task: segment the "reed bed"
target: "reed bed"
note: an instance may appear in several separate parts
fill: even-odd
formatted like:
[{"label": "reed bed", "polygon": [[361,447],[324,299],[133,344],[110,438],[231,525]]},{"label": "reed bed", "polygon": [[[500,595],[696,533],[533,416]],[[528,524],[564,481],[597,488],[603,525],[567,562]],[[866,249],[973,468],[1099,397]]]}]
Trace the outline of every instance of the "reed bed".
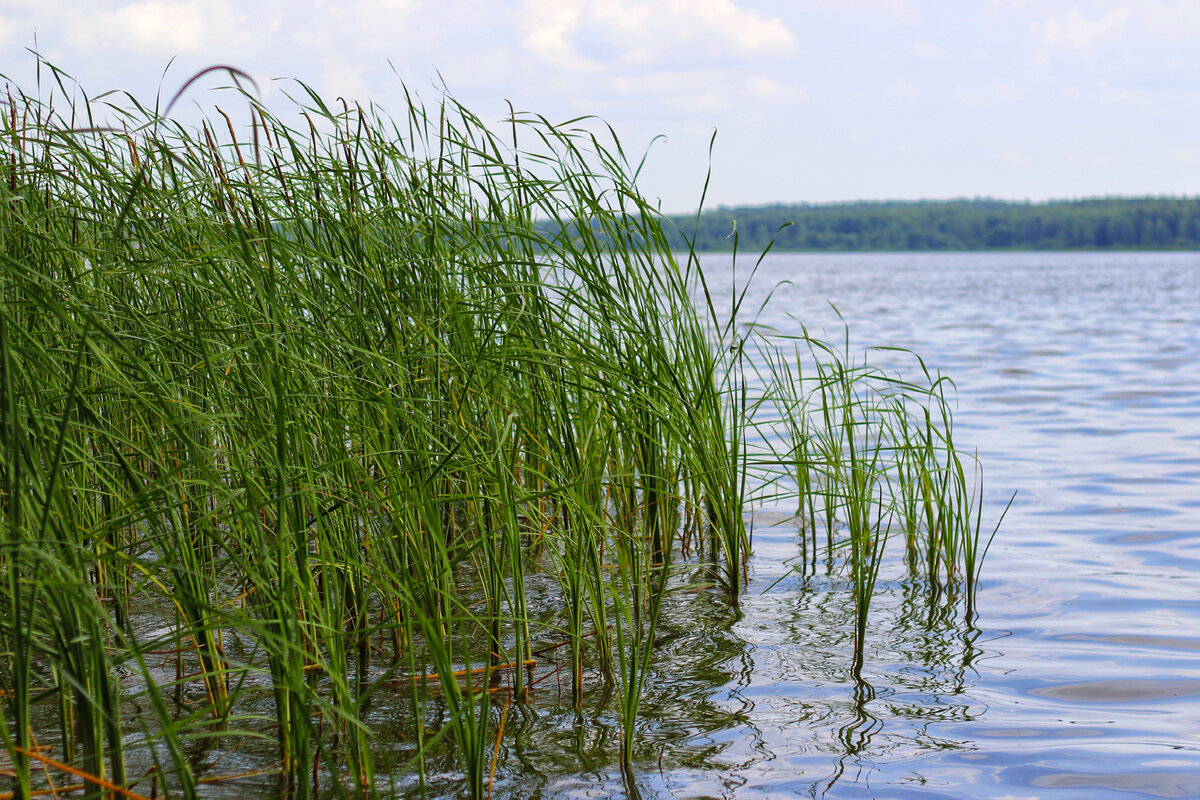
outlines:
[{"label": "reed bed", "polygon": [[[953,443],[944,382],[892,384],[808,338],[817,373],[804,376],[781,354],[795,343],[758,339],[757,364],[772,378],[753,392],[737,315],[716,310],[694,254],[672,254],[659,216],[636,189],[637,164],[596,123],[515,114],[498,133],[447,96],[431,109],[412,99],[402,117],[346,102],[333,107],[297,83],[288,122],[240,90],[195,128],[134,100],[107,98],[105,124],[66,76],[45,64],[46,88],[6,96],[0,140],[0,670],[2,769],[19,799],[72,787],[90,797],[204,796],[213,783],[238,777],[219,766],[224,752],[266,752],[267,795],[361,797],[424,790],[430,754],[450,748],[470,798],[488,796],[510,704],[526,702],[549,650],[559,653],[575,707],[596,701],[587,686],[602,686],[623,726],[619,762],[632,771],[639,702],[654,656],[654,631],[676,585],[713,582],[735,608],[748,570],[747,511],[756,491],[792,493],[808,544],[836,556],[851,579],[860,622],[853,662],[860,669],[870,596],[889,534],[900,530],[913,571],[934,604],[965,592],[969,611],[987,542],[980,537],[982,491]],[[376,770],[381,732],[370,710],[380,702],[407,704],[412,757],[398,775]],[[526,581],[549,577],[561,599],[557,617],[531,611]],[[746,447],[771,406],[769,449]],[[443,724],[427,724],[435,698]]]}]

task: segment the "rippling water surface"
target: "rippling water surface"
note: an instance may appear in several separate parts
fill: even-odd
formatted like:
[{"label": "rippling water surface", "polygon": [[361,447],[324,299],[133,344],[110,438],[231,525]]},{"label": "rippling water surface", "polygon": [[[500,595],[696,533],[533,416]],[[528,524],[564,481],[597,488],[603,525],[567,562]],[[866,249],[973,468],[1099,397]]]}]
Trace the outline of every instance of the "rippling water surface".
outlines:
[{"label": "rippling water surface", "polygon": [[[1019,492],[985,565],[978,619],[970,626],[957,614],[938,615],[907,589],[897,564],[880,579],[885,592],[872,608],[873,631],[861,684],[850,678],[851,608],[841,580],[820,567],[797,571],[798,535],[777,509],[757,514],[752,581],[740,619],[703,591],[678,595],[662,631],[662,653],[652,677],[635,783],[643,797],[1047,798],[1200,797],[1200,254],[814,254],[769,256],[760,268],[751,294],[778,286],[763,322],[793,333],[801,324],[841,339],[834,303],[850,326],[852,346],[891,345],[911,348],[958,384],[957,442],[976,447],[986,468],[989,512],[995,520],[1013,488]],[[495,790],[512,797],[608,797],[625,793],[612,758],[618,737],[615,720],[600,712],[582,721],[549,698],[516,715]],[[730,272],[728,256],[706,258],[706,268],[718,279]]]}]

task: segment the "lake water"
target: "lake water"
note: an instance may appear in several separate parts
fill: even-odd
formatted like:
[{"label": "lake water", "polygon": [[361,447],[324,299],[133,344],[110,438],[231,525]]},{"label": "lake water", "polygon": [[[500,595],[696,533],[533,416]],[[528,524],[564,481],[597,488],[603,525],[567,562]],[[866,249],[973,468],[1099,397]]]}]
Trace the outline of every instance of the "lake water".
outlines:
[{"label": "lake water", "polygon": [[[763,322],[796,333],[799,320],[837,340],[843,336],[832,302],[849,323],[853,344],[909,347],[958,384],[957,442],[977,448],[986,469],[988,514],[995,521],[1013,489],[1019,492],[985,564],[977,620],[968,625],[959,614],[933,615],[892,564],[881,580],[882,595],[874,604],[862,684],[850,678],[851,606],[838,575],[796,568],[798,533],[777,509],[763,509],[756,519],[752,579],[740,619],[722,611],[720,599],[704,592],[678,596],[662,629],[662,655],[651,678],[635,780],[642,797],[1031,798],[1200,797],[1200,253],[948,253],[944,254],[786,254],[767,257],[754,280],[757,293],[779,285]],[[496,796],[605,797],[625,794],[615,762],[616,722],[600,711],[584,724],[551,698],[514,715],[496,782]],[[714,279],[729,273],[728,255],[704,260]]]}]

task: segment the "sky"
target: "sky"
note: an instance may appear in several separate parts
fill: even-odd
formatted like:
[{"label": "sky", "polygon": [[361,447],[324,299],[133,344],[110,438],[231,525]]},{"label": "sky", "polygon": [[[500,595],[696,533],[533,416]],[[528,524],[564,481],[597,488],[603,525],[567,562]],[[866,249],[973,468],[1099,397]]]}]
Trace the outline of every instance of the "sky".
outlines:
[{"label": "sky", "polygon": [[[299,78],[331,100],[337,96],[373,102],[399,116],[404,115],[404,85],[434,103],[444,87],[481,118],[499,124],[513,106],[557,120],[597,114],[615,129],[627,151],[650,151],[639,185],[645,195],[671,213],[695,210],[711,167],[706,206],[776,203],[975,197],[1040,200],[1105,195],[1200,195],[1200,0],[514,0],[505,3],[473,0],[0,0],[0,74],[33,94],[35,61],[30,48],[76,79],[92,96],[117,88],[144,100],[171,96],[195,71],[222,62],[254,75],[269,106],[282,102],[288,78]],[[188,96],[195,103],[218,102],[198,85]]]}]

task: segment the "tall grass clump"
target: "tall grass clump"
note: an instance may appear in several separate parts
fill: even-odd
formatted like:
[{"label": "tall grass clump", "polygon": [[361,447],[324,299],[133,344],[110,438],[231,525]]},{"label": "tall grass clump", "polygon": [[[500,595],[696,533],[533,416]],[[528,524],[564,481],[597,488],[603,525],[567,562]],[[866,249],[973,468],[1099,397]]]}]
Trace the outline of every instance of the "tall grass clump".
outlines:
[{"label": "tall grass clump", "polygon": [[[3,525],[5,743],[22,796],[31,792],[32,704],[59,703],[72,721],[61,742],[90,786],[153,779],[189,796],[197,790],[190,751],[197,742],[273,738],[283,785],[290,794],[370,792],[374,781],[365,708],[398,680],[440,684],[472,795],[482,795],[491,688],[505,680],[519,699],[527,692],[534,639],[551,631],[527,610],[524,574],[543,552],[556,563],[566,599],[574,697],[581,703],[586,658],[621,689],[626,761],[655,623],[681,517],[704,518],[708,537],[742,521],[713,509],[740,509],[722,425],[699,417],[725,413],[718,387],[721,351],[710,345],[681,272],[619,146],[583,126],[514,115],[504,139],[448,97],[431,111],[414,101],[399,121],[361,105],[330,107],[301,84],[289,124],[245,93],[192,129],[133,101],[100,126],[63,76],[54,71],[50,100],[14,92],[5,105],[0,203]],[[136,721],[123,715],[122,696],[144,711]],[[129,747],[138,749],[138,775],[124,766]],[[376,669],[381,645],[391,668]]]},{"label": "tall grass clump", "polygon": [[[763,398],[748,398],[744,343],[704,294],[697,260],[672,255],[659,216],[636,189],[637,169],[608,130],[587,119],[558,124],[516,113],[495,131],[448,96],[429,108],[411,97],[401,117],[345,101],[333,106],[299,83],[285,112],[274,112],[239,88],[194,127],[135,100],[92,102],[62,73],[42,63],[47,79],[34,94],[10,91],[0,125],[0,734],[17,798],[76,786],[88,796],[201,796],[206,785],[237,777],[212,765],[236,751],[287,797],[361,797],[394,790],[397,775],[378,772],[379,704],[401,709],[414,758],[400,778],[425,791],[428,758],[451,752],[472,798],[486,797],[509,703],[527,701],[538,679],[539,652],[564,647],[572,704],[581,709],[593,684],[617,702],[623,768],[635,760],[635,725],[670,579],[692,547],[735,604],[746,575],[747,434]],[[859,392],[855,370],[828,361],[817,369],[815,388],[782,368],[773,387],[797,443],[777,463],[796,466],[799,504],[814,530],[819,507],[830,547],[847,532],[862,626],[892,520],[914,526],[907,549],[934,589],[975,580],[986,548],[978,547],[980,496],[969,491],[947,427],[912,416],[894,396],[876,410]],[[557,617],[530,607],[527,578],[549,573],[563,598]],[[908,475],[901,490],[880,488],[881,475]],[[906,444],[903,458],[890,458],[898,433]],[[444,708],[446,725],[426,724]]]},{"label": "tall grass clump", "polygon": [[820,553],[844,565],[855,613],[853,673],[861,673],[870,609],[888,541],[895,535],[903,541],[903,558],[911,581],[916,583],[932,607],[964,597],[967,623],[974,618],[980,567],[1000,523],[985,537],[982,527],[983,503],[982,469],[976,458],[963,455],[953,440],[952,385],[945,376],[932,374],[919,356],[897,348],[880,347],[893,357],[908,355],[916,362],[918,379],[904,378],[852,353],[848,330],[841,346],[805,333],[796,339],[790,358],[779,341],[764,345],[764,358],[773,386],[768,393],[775,405],[781,443],[766,460],[772,467],[782,467],[787,484],[795,490],[796,509],[805,559],[814,568]]}]

